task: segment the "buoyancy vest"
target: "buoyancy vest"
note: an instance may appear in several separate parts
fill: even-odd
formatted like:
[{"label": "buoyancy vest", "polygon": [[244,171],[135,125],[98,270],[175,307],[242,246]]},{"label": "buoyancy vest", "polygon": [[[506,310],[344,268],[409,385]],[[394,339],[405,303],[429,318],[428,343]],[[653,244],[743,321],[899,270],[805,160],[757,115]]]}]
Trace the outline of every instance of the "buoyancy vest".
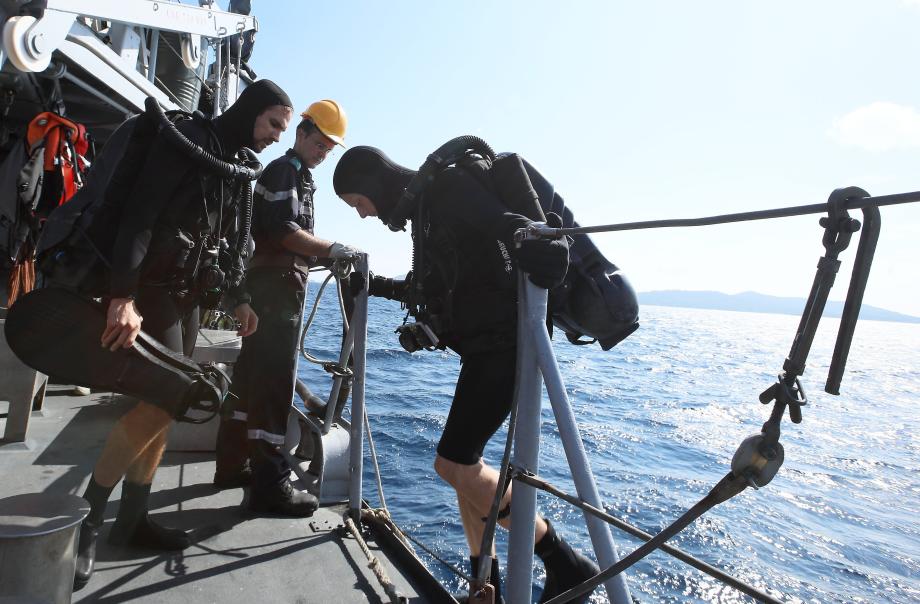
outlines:
[{"label": "buoyancy vest", "polygon": [[[634,290],[620,269],[606,258],[586,234],[574,235],[569,249],[570,259],[569,269],[563,283],[550,291],[548,309],[554,325],[564,331],[568,340],[575,344],[589,344],[597,341],[604,350],[610,349],[638,328],[638,301]],[[510,210],[541,222],[549,211],[561,216],[565,229],[578,226],[571,211],[549,181],[531,164],[516,154],[499,154],[493,161],[476,156],[469,156],[456,162],[456,166],[466,171],[486,189],[496,194]],[[442,275],[437,278],[442,283],[451,283],[452,275]],[[413,237],[427,237],[416,230]],[[429,248],[436,242],[427,242],[422,246]]]},{"label": "buoyancy vest", "polygon": [[[245,183],[261,174],[261,165],[247,154],[246,165],[224,162],[217,138],[206,118],[181,112],[171,112],[166,116],[153,99],[148,99],[146,112],[127,120],[113,133],[87,177],[87,184],[66,204],[58,208],[50,215],[36,251],[39,266],[50,282],[95,297],[107,294],[108,272],[112,251],[122,216],[124,200],[131,195],[140,172],[144,167],[156,136],[166,136],[178,154],[184,155],[201,167],[201,194],[206,199],[223,186],[222,179],[230,179],[238,183]],[[207,226],[196,233],[158,232],[155,239],[169,239],[165,246],[173,245],[175,254],[170,263],[180,269],[185,268],[185,260],[196,254],[194,261],[188,264],[191,279],[201,276],[199,269],[204,261],[201,252],[206,237],[217,240],[221,235],[208,208],[215,204],[207,202],[202,205],[202,223]],[[218,246],[215,263],[220,262],[220,276],[231,287],[242,278],[242,262],[230,258],[248,245],[249,221],[251,214],[251,190],[246,184],[235,187],[244,198],[239,211],[239,240]],[[207,149],[188,140],[174,126],[183,120],[197,120],[207,133]],[[163,241],[151,241],[151,249],[164,246]]]},{"label": "buoyancy vest", "polygon": [[[50,215],[36,251],[40,269],[52,283],[70,288],[95,296],[102,295],[106,287],[111,255],[122,214],[123,202],[130,194],[140,171],[144,166],[150,148],[157,133],[157,125],[143,114],[128,119],[113,133],[100,153],[88,176],[86,186],[67,204],[56,210]],[[170,117],[175,123],[191,117],[178,111]]]}]

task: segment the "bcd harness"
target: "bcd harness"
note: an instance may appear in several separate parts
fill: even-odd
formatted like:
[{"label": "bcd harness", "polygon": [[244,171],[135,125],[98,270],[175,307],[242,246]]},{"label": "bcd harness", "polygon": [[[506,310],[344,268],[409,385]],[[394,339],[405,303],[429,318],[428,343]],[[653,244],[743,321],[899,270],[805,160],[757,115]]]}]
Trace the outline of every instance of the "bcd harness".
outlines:
[{"label": "bcd harness", "polygon": [[[447,142],[430,155],[410,182],[389,218],[388,225],[394,231],[404,230],[408,219],[412,219],[413,259],[405,301],[408,314],[415,318],[415,323],[405,322],[398,330],[401,344],[409,351],[444,347],[444,336],[450,337],[452,309],[459,260],[449,229],[432,227],[424,194],[439,173],[451,166],[464,170],[485,189],[495,194],[512,211],[536,221],[545,221],[545,213],[552,212],[560,216],[564,227],[577,226],[572,213],[547,179],[530,164],[515,154],[496,155],[489,145],[477,137],[463,136]],[[620,270],[605,258],[587,235],[577,235],[570,246],[570,264],[564,283],[550,291],[549,310],[553,324],[564,331],[568,340],[575,344],[589,344],[597,341],[605,351],[611,348],[638,328],[638,304],[635,292]],[[504,249],[502,256],[510,263],[510,254]],[[594,339],[582,340],[583,335]]]},{"label": "bcd harness", "polygon": [[[179,296],[196,293],[204,306],[216,305],[221,293],[240,284],[244,273],[243,258],[248,254],[252,207],[252,189],[249,183],[261,174],[261,166],[250,149],[242,149],[235,162],[227,162],[187,139],[176,127],[177,122],[194,118],[208,127],[211,140],[216,142],[216,135],[203,115],[180,112],[165,114],[154,99],[148,97],[145,112],[126,121],[112,136],[83,189],[68,203],[51,213],[36,251],[40,267],[52,283],[95,297],[105,294],[111,251],[121,218],[123,201],[129,195],[145,162],[154,137],[162,136],[178,151],[202,168],[201,186],[204,202],[200,223],[202,228],[195,232],[186,232],[174,224],[157,232],[150,246],[170,249],[173,256],[163,264],[168,268],[158,274],[164,278],[156,285],[167,285]],[[239,220],[235,240],[227,241],[230,223],[224,223],[223,214],[228,193],[237,200]]]},{"label": "bcd harness", "polygon": [[52,112],[43,112],[34,117],[29,124],[23,141],[13,147],[0,166],[3,196],[0,206],[0,228],[6,235],[0,243],[0,247],[6,250],[11,268],[8,286],[9,299],[6,305],[12,305],[18,296],[34,288],[34,247],[45,220],[52,210],[69,200],[82,186],[90,163],[87,157],[92,144],[84,126]]}]

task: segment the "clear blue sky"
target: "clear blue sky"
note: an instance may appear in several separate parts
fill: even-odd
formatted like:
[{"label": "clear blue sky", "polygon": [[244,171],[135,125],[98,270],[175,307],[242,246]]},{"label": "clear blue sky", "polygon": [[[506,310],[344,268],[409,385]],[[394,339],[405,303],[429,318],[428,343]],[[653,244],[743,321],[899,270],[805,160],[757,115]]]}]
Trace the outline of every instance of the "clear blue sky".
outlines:
[{"label": "clear blue sky", "polygon": [[[251,65],[261,75],[281,84],[301,110],[314,100],[331,97],[344,105],[351,121],[346,143],[377,145],[402,164],[416,168],[434,148],[453,136],[475,133],[498,150],[516,151],[536,164],[554,183],[583,225],[700,216],[823,202],[834,188],[858,184],[874,195],[920,190],[920,35],[920,0],[567,2],[505,0],[492,2],[354,1],[317,2],[254,0],[253,10],[261,25]],[[822,250],[816,216],[739,225],[594,235],[603,252],[624,269],[638,291],[681,289],[760,292],[774,295],[806,297]],[[882,209],[882,234],[865,302],[920,317],[920,204]],[[317,235],[360,246],[371,254],[372,270],[382,274],[402,274],[409,268],[409,236],[392,234],[375,219],[361,220],[332,194],[331,177],[339,153],[317,169]],[[856,244],[847,253],[831,299],[843,299]],[[285,150],[278,144],[262,153],[267,161]],[[294,134],[289,131],[281,145],[290,146]]]}]

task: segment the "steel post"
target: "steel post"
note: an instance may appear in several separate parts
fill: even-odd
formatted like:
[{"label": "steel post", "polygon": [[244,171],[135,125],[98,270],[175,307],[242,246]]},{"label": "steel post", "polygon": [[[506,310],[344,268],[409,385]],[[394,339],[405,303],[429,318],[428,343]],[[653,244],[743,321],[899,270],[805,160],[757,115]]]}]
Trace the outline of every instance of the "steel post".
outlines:
[{"label": "steel post", "polygon": [[[529,323],[528,327],[535,353],[549,396],[568,462],[579,497],[588,504],[600,509],[604,509],[577,426],[545,325],[548,292],[532,284],[528,280],[525,284]],[[584,513],[585,519],[598,561],[605,568],[619,561],[609,525],[598,517]],[[615,604],[630,604],[632,600],[623,573],[605,582],[609,600]]]},{"label": "steel post", "polygon": [[[542,389],[537,361],[528,325],[542,322],[546,312],[546,297],[529,304],[526,296],[530,293],[524,285],[526,276],[519,272],[519,295],[517,329],[517,350],[516,389],[518,410],[512,464],[517,467],[538,474],[539,441],[541,422],[541,405]],[[537,493],[534,488],[521,482],[513,486],[511,529],[509,539],[509,556],[507,585],[509,602],[530,602],[532,598],[534,531]]]},{"label": "steel post", "polygon": [[[354,333],[354,348],[353,352],[354,368],[354,380],[352,388],[351,421],[350,463],[349,512],[354,522],[359,523],[362,500],[363,448],[365,401],[365,380],[368,292],[366,286],[356,297],[349,330]],[[365,283],[369,283],[368,255],[363,253],[358,256],[356,270],[364,276]]]},{"label": "steel post", "polygon": [[[333,385],[326,406],[324,418],[324,425],[322,434],[328,433],[334,420],[340,391],[344,382],[344,377],[336,375],[333,380]],[[349,358],[356,346],[357,335],[359,332],[351,329],[351,324],[343,341],[339,357],[339,365],[342,367],[347,367]],[[364,319],[366,332],[366,315]],[[365,313],[366,311],[366,301],[365,303]]]},{"label": "steel post", "polygon": [[213,100],[212,117],[217,118],[221,113],[221,94],[222,90],[221,85],[223,64],[222,63],[222,41],[218,41],[215,45],[215,59],[214,68],[215,80],[213,94]]},{"label": "steel post", "polygon": [[862,208],[863,218],[862,230],[852,270],[851,278],[839,326],[838,334],[825,386],[825,392],[839,396],[839,390],[859,314],[880,232],[880,212],[877,206]]},{"label": "steel post", "polygon": [[155,83],[156,73],[156,69],[158,58],[158,51],[160,32],[156,29],[152,29],[151,34],[148,61],[148,67],[147,78],[151,83]]}]

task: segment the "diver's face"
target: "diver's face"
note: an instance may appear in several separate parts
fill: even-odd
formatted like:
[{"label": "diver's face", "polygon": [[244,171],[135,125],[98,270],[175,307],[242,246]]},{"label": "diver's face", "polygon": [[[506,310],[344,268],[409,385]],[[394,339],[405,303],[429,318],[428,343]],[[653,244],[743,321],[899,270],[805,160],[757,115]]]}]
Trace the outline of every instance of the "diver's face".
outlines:
[{"label": "diver's face", "polygon": [[293,111],[290,107],[286,107],[282,105],[276,105],[270,107],[264,111],[256,118],[253,135],[254,151],[260,152],[273,143],[279,141],[281,135],[287,128],[291,120]]},{"label": "diver's face", "polygon": [[299,129],[297,133],[297,140],[295,144],[295,150],[310,170],[316,167],[335,149],[335,142],[330,139],[318,131],[313,131],[309,135],[305,135],[303,130]]},{"label": "diver's face", "polygon": [[347,193],[338,195],[342,200],[351,207],[355,209],[360,218],[372,217],[377,216],[377,210],[376,208],[368,197],[364,195],[356,193]]}]

